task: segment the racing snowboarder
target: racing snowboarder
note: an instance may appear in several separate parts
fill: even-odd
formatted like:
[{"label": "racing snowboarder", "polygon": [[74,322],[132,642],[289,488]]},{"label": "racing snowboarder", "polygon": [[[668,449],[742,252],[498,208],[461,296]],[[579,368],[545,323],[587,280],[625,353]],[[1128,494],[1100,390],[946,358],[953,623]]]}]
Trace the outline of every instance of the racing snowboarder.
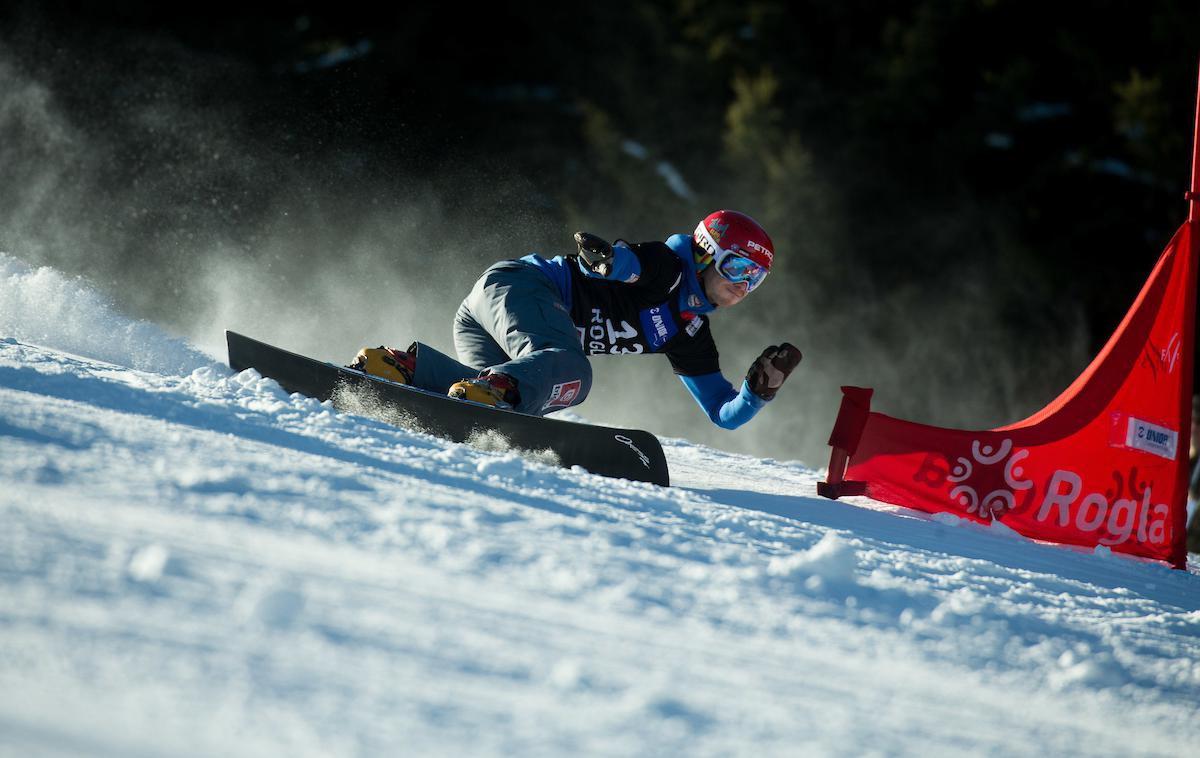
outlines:
[{"label": "racing snowboarder", "polygon": [[542,415],[582,403],[591,388],[592,370],[587,356],[662,353],[710,420],[729,430],[746,423],[771,399],[801,360],[800,350],[788,343],[768,346],[753,363],[739,389],[722,375],[708,317],[715,309],[735,306],[764,282],[773,264],[774,246],[764,229],[746,214],[721,209],[703,219],[692,234],[676,234],[665,240],[631,244],[619,239],[612,243],[583,231],[575,235],[577,253],[547,259],[535,254],[494,264],[483,273],[457,311],[454,323],[454,341],[459,361],[417,341],[405,351],[385,347],[361,349],[351,367],[393,381],[458,398],[535,415]]}]

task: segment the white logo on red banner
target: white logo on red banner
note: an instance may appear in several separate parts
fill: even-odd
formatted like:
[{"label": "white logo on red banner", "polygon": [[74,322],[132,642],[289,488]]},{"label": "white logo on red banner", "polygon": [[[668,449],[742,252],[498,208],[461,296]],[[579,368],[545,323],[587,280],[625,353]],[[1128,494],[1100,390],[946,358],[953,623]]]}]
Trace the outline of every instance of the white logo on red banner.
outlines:
[{"label": "white logo on red banner", "polygon": [[[1029,455],[1029,450],[1022,449],[1009,457],[1013,449],[1012,440],[1004,439],[997,448],[974,439],[971,448],[973,461],[963,457],[958,458],[946,480],[956,485],[949,493],[950,498],[966,508],[966,512],[976,514],[983,518],[998,518],[1015,507],[1016,503],[1015,491],[1025,490],[1033,486],[1031,481],[1020,479],[1024,472],[1018,464]],[[987,467],[1003,462],[1003,478],[1009,489],[995,489],[982,497],[974,487],[965,483],[974,473],[976,463]]]}]

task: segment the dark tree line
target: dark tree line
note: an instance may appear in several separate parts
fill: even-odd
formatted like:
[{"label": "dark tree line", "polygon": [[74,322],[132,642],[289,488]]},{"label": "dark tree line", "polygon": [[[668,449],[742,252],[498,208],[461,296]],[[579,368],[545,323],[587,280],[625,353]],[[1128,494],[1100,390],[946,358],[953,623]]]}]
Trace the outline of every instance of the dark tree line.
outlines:
[{"label": "dark tree line", "polygon": [[[125,134],[96,179],[131,187],[167,165],[173,180],[154,184],[174,202],[121,223],[139,229],[136,246],[114,245],[116,264],[153,246],[163,256],[218,227],[222,244],[253,256],[262,221],[285,194],[303,214],[358,218],[370,202],[420,185],[434,197],[441,228],[488,224],[521,244],[461,249],[463,271],[531,249],[563,250],[563,229],[580,228],[633,239],[686,230],[713,207],[734,206],[760,218],[782,251],[772,297],[753,306],[755,322],[781,329],[803,321],[811,344],[838,345],[854,331],[887,362],[919,361],[930,372],[940,369],[912,334],[936,331],[916,318],[970,323],[970,331],[947,325],[938,350],[1033,361],[1062,352],[1082,332],[1084,356],[1097,350],[1122,316],[1172,231],[1185,216],[1200,31],[1200,6],[1193,1],[1045,3],[1012,0],[933,0],[816,2],[644,0],[624,3],[428,4],[388,8],[295,2],[245,7],[138,2],[69,6],[16,3],[0,11],[0,31],[14,66],[62,90],[62,106],[99,134]],[[254,149],[255,171],[196,170],[204,152],[195,145],[212,127],[153,129],[125,114],[145,111],[158,97],[213,115]],[[1076,364],[1028,381],[1062,387]],[[322,253],[297,247],[297,260]]]}]

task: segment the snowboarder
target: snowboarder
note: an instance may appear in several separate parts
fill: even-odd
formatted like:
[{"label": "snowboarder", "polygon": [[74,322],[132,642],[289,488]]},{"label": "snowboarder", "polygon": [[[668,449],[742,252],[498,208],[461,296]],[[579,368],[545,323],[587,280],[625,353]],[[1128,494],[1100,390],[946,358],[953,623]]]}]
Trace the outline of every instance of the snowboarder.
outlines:
[{"label": "snowboarder", "polygon": [[585,232],[576,233],[577,254],[546,259],[536,254],[497,263],[486,270],[458,309],[454,324],[454,343],[461,363],[420,342],[403,351],[385,347],[361,349],[351,368],[405,384],[496,407],[542,415],[582,403],[591,388],[592,374],[588,355],[662,353],[711,421],[730,430],[747,422],[771,399],[802,358],[799,350],[787,342],[767,347],[751,366],[739,390],[722,375],[707,315],[716,309],[732,307],[763,283],[773,263],[774,245],[760,225],[743,213],[721,209],[704,218],[691,235],[675,234],[664,242],[612,243]]}]

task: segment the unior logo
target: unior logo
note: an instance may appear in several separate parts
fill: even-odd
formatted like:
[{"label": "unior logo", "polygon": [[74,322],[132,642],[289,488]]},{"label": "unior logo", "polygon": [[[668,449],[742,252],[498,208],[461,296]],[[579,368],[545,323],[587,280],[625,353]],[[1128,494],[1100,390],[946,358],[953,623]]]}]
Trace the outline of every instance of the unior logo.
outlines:
[{"label": "unior logo", "polygon": [[1176,431],[1129,415],[1126,432],[1125,443],[1127,447],[1171,460],[1176,458],[1178,434]]},{"label": "unior logo", "polygon": [[664,319],[659,310],[659,308],[653,308],[650,312],[652,323],[659,337],[665,337],[668,332]]},{"label": "unior logo", "polygon": [[667,344],[677,335],[679,328],[666,303],[640,311],[639,317],[641,332],[651,350],[655,351]]}]

